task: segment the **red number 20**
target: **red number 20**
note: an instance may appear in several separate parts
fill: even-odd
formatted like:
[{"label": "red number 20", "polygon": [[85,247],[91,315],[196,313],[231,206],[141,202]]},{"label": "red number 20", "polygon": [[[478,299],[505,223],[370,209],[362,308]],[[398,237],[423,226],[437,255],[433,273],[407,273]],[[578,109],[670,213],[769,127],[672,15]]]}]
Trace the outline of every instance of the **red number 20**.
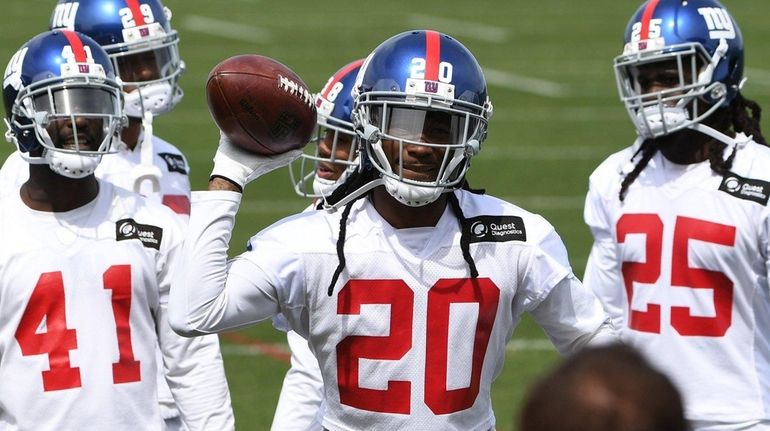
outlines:
[{"label": "red number 20", "polygon": [[[44,391],[53,391],[81,387],[80,369],[70,365],[69,351],[77,348],[76,330],[67,328],[63,279],[60,271],[41,274],[23,314],[15,334],[23,356],[48,354],[50,370],[42,372]],[[113,364],[113,383],[120,383],[140,381],[140,363],[134,360],[129,319],[132,293],[130,265],[116,265],[110,267],[103,275],[104,288],[112,291],[112,305],[116,328],[119,352],[119,361]],[[44,319],[46,323],[46,331],[41,333],[37,329]]]},{"label": "red number 20", "polygon": [[[466,409],[472,406],[479,392],[481,371],[499,302],[499,288],[489,279],[441,279],[428,292],[425,371],[425,404],[436,414],[446,414]],[[360,314],[360,307],[364,304],[389,304],[391,308],[389,336],[348,336],[337,345],[338,383],[341,403],[364,410],[389,413],[410,414],[411,381],[389,381],[386,390],[360,388],[359,383],[359,359],[398,360],[405,356],[412,347],[412,340],[414,293],[402,280],[351,280],[340,290],[337,313],[344,315]],[[449,325],[450,307],[452,303],[477,303],[479,311],[478,319],[473,337],[473,348],[470,387],[447,390]]]},{"label": "red number 20", "polygon": [[[692,316],[688,307],[676,306],[671,307],[671,325],[680,335],[691,336],[707,336],[718,337],[723,336],[732,323],[733,282],[722,272],[689,267],[688,258],[688,245],[690,239],[732,247],[735,243],[736,227],[680,216],[676,220],[674,232],[670,284],[672,288],[713,289],[715,317],[704,317]],[[657,214],[624,214],[617,223],[617,241],[623,244],[628,234],[645,234],[646,262],[623,262],[622,270],[630,312],[628,323],[630,328],[641,332],[661,333],[661,304],[647,304],[647,311],[631,310],[634,282],[652,284],[657,282],[661,273],[661,259],[663,239],[663,223]]]}]

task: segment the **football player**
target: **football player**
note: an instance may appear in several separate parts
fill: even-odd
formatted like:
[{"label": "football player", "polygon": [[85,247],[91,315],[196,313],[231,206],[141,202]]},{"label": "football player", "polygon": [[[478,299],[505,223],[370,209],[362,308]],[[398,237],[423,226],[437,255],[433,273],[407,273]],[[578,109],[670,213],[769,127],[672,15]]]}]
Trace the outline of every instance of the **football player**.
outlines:
[{"label": "football player", "polygon": [[[97,176],[125,189],[136,191],[169,207],[186,221],[189,216],[190,185],[186,158],[176,147],[153,134],[152,123],[154,117],[170,111],[181,99],[183,94],[178,82],[185,66],[179,55],[177,32],[170,26],[171,12],[159,0],[60,0],[52,13],[49,25],[50,29],[65,28],[86,34],[99,43],[107,52],[123,84],[124,110],[129,122],[123,129],[120,144],[115,147],[116,153],[105,156],[95,172]],[[168,431],[183,429],[161,367],[159,371],[159,400]],[[26,180],[29,170],[19,153],[14,153],[7,160],[0,173],[5,182],[20,184]],[[213,364],[222,364],[218,338],[212,335],[201,342],[199,352],[189,352],[192,356]]]},{"label": "football player", "polygon": [[[353,99],[351,92],[364,59],[359,59],[344,66],[332,75],[322,89],[315,97],[318,119],[315,136],[297,162],[289,165],[291,179],[296,193],[304,197],[311,197],[315,200],[306,211],[316,210],[317,204],[330,195],[357,167],[359,158],[353,144],[355,135],[351,118]],[[291,366],[284,379],[271,428],[275,431],[303,431],[320,427],[316,421],[323,398],[323,380],[318,363],[304,338],[289,328],[285,318],[280,314],[273,318],[273,325],[278,329],[287,331],[287,339],[291,354]]]},{"label": "football player", "polygon": [[595,239],[585,274],[585,284],[598,293],[628,342],[640,348],[656,366],[671,376],[682,392],[687,416],[696,430],[770,430],[770,290],[768,279],[770,248],[770,221],[767,202],[770,195],[770,151],[759,127],[760,106],[742,96],[744,47],[741,32],[730,13],[717,0],[649,0],[634,13],[626,29],[624,50],[614,61],[619,93],[639,136],[633,145],[607,158],[591,175],[584,217]]},{"label": "football player", "polygon": [[207,192],[193,192],[193,207],[181,270],[170,295],[171,325],[182,334],[195,335],[247,326],[281,312],[294,330],[307,339],[323,373],[325,403],[322,424],[325,429],[394,429],[491,430],[496,425],[490,397],[491,384],[504,363],[506,344],[523,313],[527,310],[549,335],[561,353],[570,353],[588,344],[616,339],[600,301],[572,275],[563,243],[550,224],[541,217],[500,200],[466,190],[464,177],[472,157],[481,149],[492,110],[482,69],[470,51],[455,39],[435,31],[419,30],[397,34],[372,51],[357,76],[353,121],[363,149],[361,168],[326,199],[330,210],[306,212],[279,221],[252,238],[246,252],[227,263],[227,245],[241,197],[238,190],[252,178],[292,160],[296,152],[265,158],[236,151],[226,139],[221,140]]},{"label": "football player", "polygon": [[117,145],[124,120],[121,89],[107,53],[89,36],[69,30],[54,30],[34,37],[13,56],[4,75],[3,88],[8,136],[28,165],[29,177],[20,188],[0,199],[0,237],[13,247],[0,247],[0,391],[0,428],[11,430],[107,429],[111,430],[164,429],[157,397],[158,346],[161,350],[167,379],[189,430],[234,428],[228,390],[221,363],[208,363],[192,359],[187,352],[198,351],[202,340],[181,338],[168,328],[167,299],[171,277],[183,239],[184,225],[168,208],[94,177],[100,160]]}]

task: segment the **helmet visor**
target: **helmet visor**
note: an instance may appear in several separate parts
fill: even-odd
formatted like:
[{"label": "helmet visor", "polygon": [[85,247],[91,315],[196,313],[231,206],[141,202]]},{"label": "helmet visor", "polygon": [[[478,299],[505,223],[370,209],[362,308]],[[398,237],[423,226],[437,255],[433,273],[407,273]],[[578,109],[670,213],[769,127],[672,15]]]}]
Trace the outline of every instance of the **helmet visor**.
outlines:
[{"label": "helmet visor", "polygon": [[116,92],[108,92],[101,88],[73,88],[64,87],[36,94],[32,98],[34,110],[38,112],[47,112],[51,116],[69,115],[73,114],[99,116],[108,115],[115,115],[120,112],[119,107],[119,103]]},{"label": "helmet visor", "polygon": [[418,143],[433,146],[437,145],[446,146],[462,146],[473,134],[478,126],[478,121],[470,118],[462,113],[436,110],[428,110],[395,106],[386,105],[382,106],[373,106],[370,113],[373,124],[379,124],[384,138],[404,141],[410,143]]},{"label": "helmet visor", "polygon": [[155,48],[147,49],[140,51],[134,51],[114,56],[114,63],[118,73],[125,85],[137,85],[168,80],[174,77],[180,73],[180,59],[175,44]]},{"label": "helmet visor", "polygon": [[110,145],[120,128],[122,111],[120,105],[119,89],[111,86],[92,83],[87,87],[73,87],[66,84],[41,89],[32,93],[29,98],[32,110],[31,114],[37,124],[35,129],[41,143],[45,147],[66,152],[104,153],[110,150]]}]

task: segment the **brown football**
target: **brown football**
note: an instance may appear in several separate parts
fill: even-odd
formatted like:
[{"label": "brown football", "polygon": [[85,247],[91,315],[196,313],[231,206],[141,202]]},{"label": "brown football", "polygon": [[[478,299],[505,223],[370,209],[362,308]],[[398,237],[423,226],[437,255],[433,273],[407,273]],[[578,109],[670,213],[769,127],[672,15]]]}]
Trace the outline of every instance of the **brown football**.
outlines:
[{"label": "brown football", "polygon": [[212,69],[207,79],[206,90],[209,109],[216,124],[222,130],[232,143],[248,151],[262,155],[273,155],[304,147],[310,138],[316,124],[316,111],[312,95],[303,81],[289,68],[273,59],[258,55],[239,55],[224,60]]}]

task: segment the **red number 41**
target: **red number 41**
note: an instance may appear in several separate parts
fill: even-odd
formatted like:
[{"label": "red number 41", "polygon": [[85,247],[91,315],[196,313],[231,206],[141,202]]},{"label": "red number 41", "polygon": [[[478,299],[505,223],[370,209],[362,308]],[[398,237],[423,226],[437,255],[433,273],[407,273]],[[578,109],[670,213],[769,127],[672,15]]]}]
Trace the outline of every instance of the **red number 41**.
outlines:
[{"label": "red number 41", "polygon": [[[671,266],[670,288],[712,289],[715,312],[715,317],[700,317],[691,315],[689,307],[679,306],[671,306],[671,326],[682,336],[705,336],[718,337],[723,336],[731,325],[733,298],[733,283],[723,272],[690,267],[688,260],[688,248],[690,239],[726,246],[733,246],[735,242],[736,227],[680,216],[676,220],[674,232]],[[628,323],[630,328],[639,331],[654,333],[661,333],[661,304],[648,303],[646,311],[631,310],[634,283],[655,284],[661,275],[661,260],[663,237],[663,223],[657,214],[624,214],[617,223],[617,239],[619,243],[624,243],[628,234],[645,234],[646,262],[622,262],[622,270],[630,312]]]},{"label": "red number 41", "polygon": [[[81,387],[80,367],[71,367],[69,351],[78,348],[76,330],[67,328],[64,288],[61,271],[42,273],[25,309],[15,334],[23,356],[48,354],[50,369],[42,372],[44,391],[53,391]],[[113,383],[120,383],[140,381],[140,362],[134,360],[129,320],[132,294],[130,265],[116,265],[110,267],[103,275],[104,288],[112,291],[112,306],[116,327],[116,332],[119,350],[119,361],[113,364]],[[38,331],[39,326],[45,320],[45,332]]]}]

